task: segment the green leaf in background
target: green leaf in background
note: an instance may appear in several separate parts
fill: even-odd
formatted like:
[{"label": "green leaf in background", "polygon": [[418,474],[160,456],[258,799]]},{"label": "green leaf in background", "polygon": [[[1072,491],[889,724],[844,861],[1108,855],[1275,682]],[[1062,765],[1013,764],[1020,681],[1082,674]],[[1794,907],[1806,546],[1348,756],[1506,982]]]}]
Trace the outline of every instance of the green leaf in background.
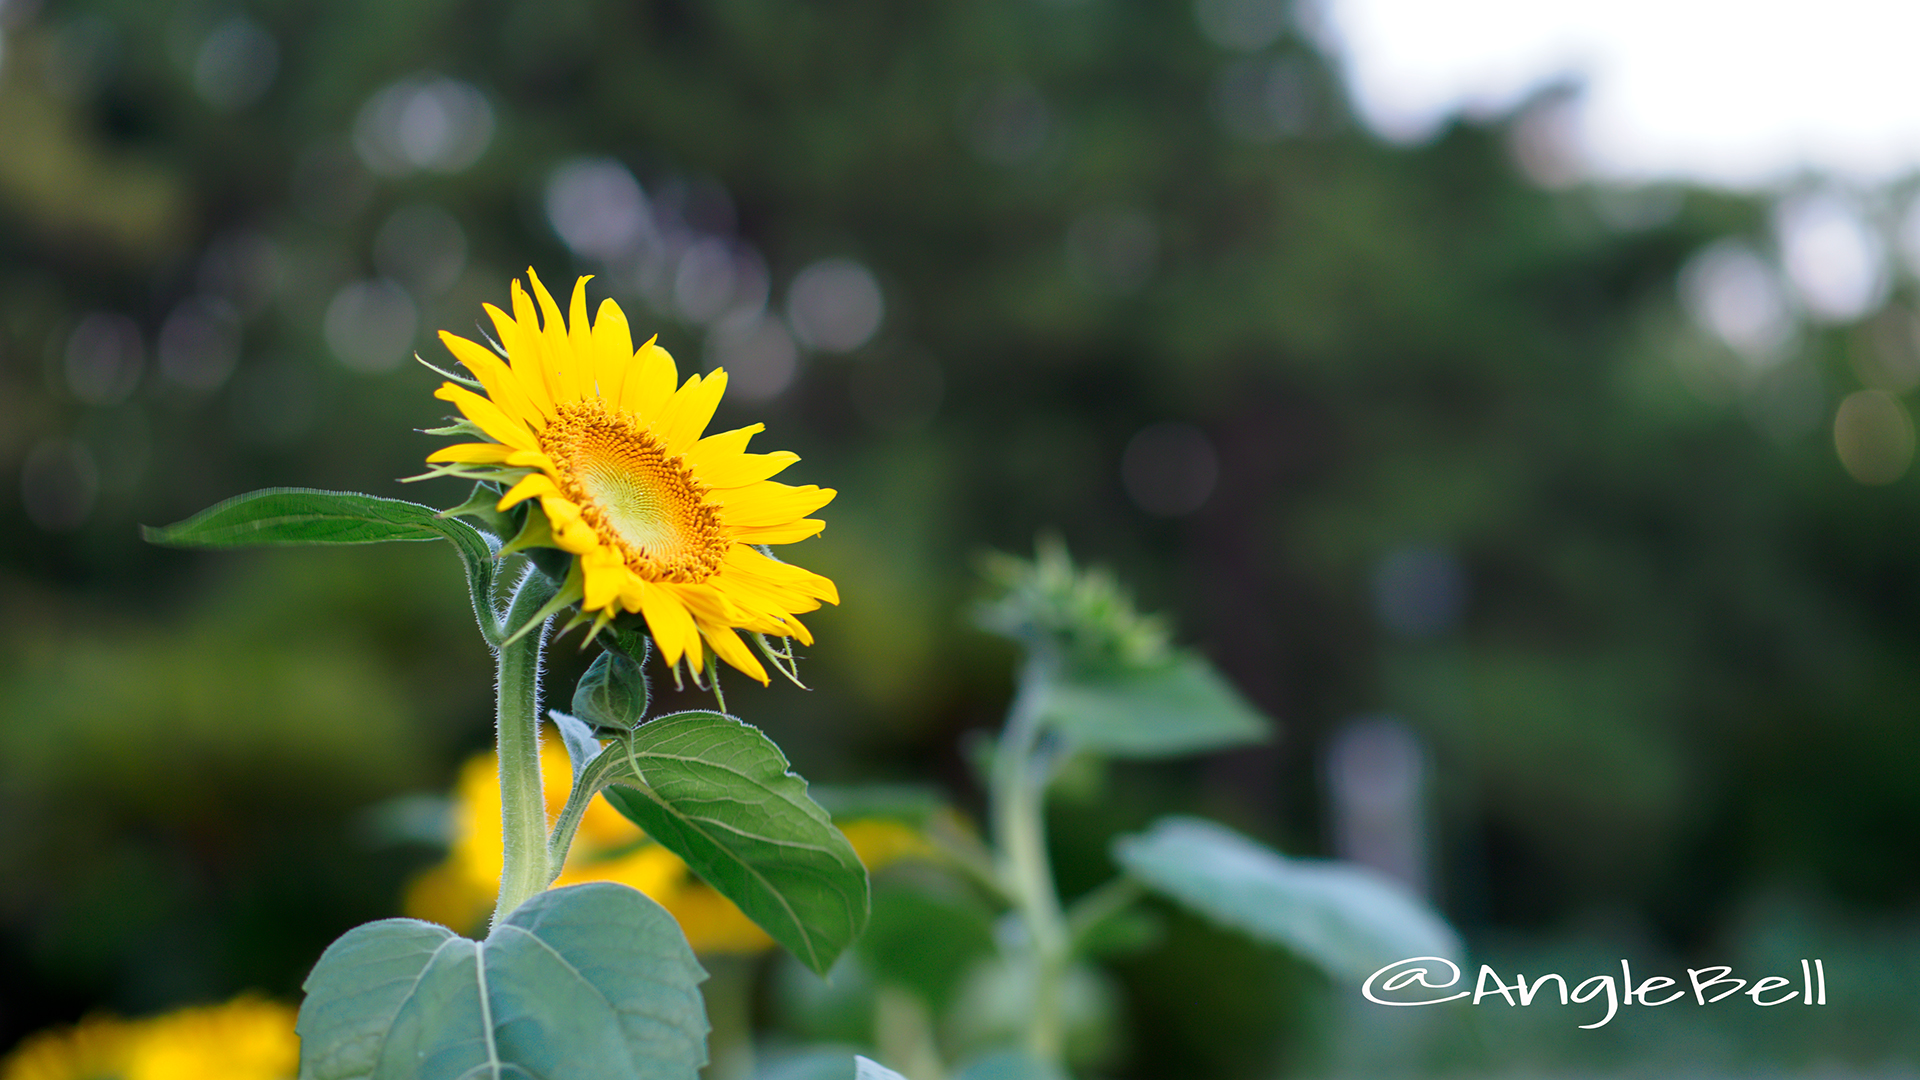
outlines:
[{"label": "green leaf in background", "polygon": [[969,894],[944,895],[917,885],[912,887],[882,885],[873,892],[871,921],[856,950],[878,981],[910,990],[938,1014],[947,1007],[972,965],[994,953],[993,915]]},{"label": "green leaf in background", "polygon": [[297,1026],[302,1045],[301,1080],[452,1080],[470,1078],[542,1077],[551,1080],[621,1076],[693,1080],[705,1060],[706,1019],[698,985],[705,977],[677,924],[659,904],[626,886],[596,882],[543,893],[531,899],[478,943],[422,920],[390,919],[357,927],[329,946],[309,976]]},{"label": "green leaf in background", "polygon": [[609,801],[655,840],[685,860],[692,870],[821,976],[866,927],[870,903],[866,871],[846,838],[808,795],[806,781],[791,772],[779,748],[756,729],[721,713],[693,711],[657,717],[600,755],[609,772],[599,774]]},{"label": "green leaf in background", "polygon": [[401,500],[359,494],[296,488],[269,488],[234,497],[172,526],[141,528],[146,540],[164,546],[192,548],[223,548],[450,540],[463,560],[476,614],[484,628],[492,623],[491,599],[495,569],[495,545],[474,527],[429,507]]},{"label": "green leaf in background", "polygon": [[1064,675],[1049,688],[1041,708],[1044,721],[1080,746],[1115,757],[1158,757],[1201,752],[1265,740],[1270,735],[1271,722],[1252,707],[1204,658],[1184,654],[1165,666],[1143,671],[1095,675],[1075,673]]},{"label": "green leaf in background", "polygon": [[580,720],[610,734],[624,734],[637,726],[645,715],[649,700],[649,685],[642,665],[623,651],[609,648],[602,651],[589,666],[578,682],[571,701],[572,713]]},{"label": "green leaf in background", "polygon": [[1146,833],[1116,839],[1114,857],[1134,878],[1198,913],[1264,941],[1283,946],[1316,963],[1336,979],[1358,982],[1390,962],[1416,956],[1459,957],[1463,950],[1457,935],[1428,905],[1408,894],[1403,887],[1369,870],[1344,863],[1288,859],[1220,825],[1203,820],[1175,817],[1158,820]]}]

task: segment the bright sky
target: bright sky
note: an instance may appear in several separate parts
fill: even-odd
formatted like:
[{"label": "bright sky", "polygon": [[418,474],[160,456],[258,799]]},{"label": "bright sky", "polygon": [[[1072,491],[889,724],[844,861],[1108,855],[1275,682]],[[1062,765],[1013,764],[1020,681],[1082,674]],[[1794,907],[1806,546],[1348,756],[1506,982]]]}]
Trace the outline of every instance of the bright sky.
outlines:
[{"label": "bright sky", "polygon": [[1391,138],[1417,141],[1453,112],[1486,113],[1509,107],[1543,84],[1568,73],[1583,78],[1586,92],[1577,112],[1588,166],[1596,175],[1632,179],[1683,177],[1747,188],[1767,185],[1809,167],[1867,181],[1890,179],[1920,168],[1920,3],[1915,0],[1821,0],[1814,2],[1703,0],[1320,0],[1325,31],[1344,61],[1351,89],[1368,123]]}]

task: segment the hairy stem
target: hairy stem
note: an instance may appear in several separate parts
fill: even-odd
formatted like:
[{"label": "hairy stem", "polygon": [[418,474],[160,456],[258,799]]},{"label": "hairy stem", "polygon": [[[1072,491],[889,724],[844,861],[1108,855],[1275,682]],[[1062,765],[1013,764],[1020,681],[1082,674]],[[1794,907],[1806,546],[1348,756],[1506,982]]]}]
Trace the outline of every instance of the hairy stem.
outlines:
[{"label": "hairy stem", "polygon": [[1034,999],[1028,1027],[1028,1047],[1038,1059],[1058,1065],[1062,1062],[1063,1037],[1060,1013],[1060,987],[1067,967],[1069,940],[1046,848],[1044,794],[1047,778],[1033,759],[1040,735],[1040,708],[1057,664],[1037,648],[1026,666],[994,759],[990,787],[994,830],[1001,877],[1020,914],[1028,933]]},{"label": "hairy stem", "polygon": [[[548,863],[548,827],[540,761],[539,730],[539,682],[545,631],[543,627],[497,649],[497,685],[496,736],[501,789],[504,862],[500,890],[493,920],[496,924],[552,881]],[[555,593],[552,583],[543,575],[529,571],[517,589],[506,617],[506,626],[518,626],[533,618]]]},{"label": "hairy stem", "polygon": [[592,801],[608,784],[608,777],[627,761],[622,760],[631,744],[615,743],[609,750],[596,756],[575,778],[573,787],[547,838],[548,884],[558,876],[563,867],[579,825]]}]

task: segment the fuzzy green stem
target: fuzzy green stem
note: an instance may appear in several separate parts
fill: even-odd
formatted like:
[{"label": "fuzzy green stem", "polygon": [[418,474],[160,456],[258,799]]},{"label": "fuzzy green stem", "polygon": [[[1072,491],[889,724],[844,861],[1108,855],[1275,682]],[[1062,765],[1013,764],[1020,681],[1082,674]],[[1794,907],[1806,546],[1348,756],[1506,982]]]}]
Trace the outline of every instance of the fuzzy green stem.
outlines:
[{"label": "fuzzy green stem", "polygon": [[[598,754],[576,777],[568,799],[554,823],[547,840],[548,884],[558,876],[563,867],[579,825],[591,803],[608,784],[608,777],[621,766],[629,764],[631,757],[609,753]],[[630,743],[616,743],[611,750],[631,749]]]},{"label": "fuzzy green stem", "polygon": [[[548,826],[540,760],[539,729],[539,682],[545,631],[543,627],[497,649],[496,735],[501,789],[504,862],[500,890],[493,920],[495,925],[552,881],[548,863]],[[543,575],[531,571],[522,581],[510,605],[506,626],[519,626],[532,619],[555,593],[552,583]]]},{"label": "fuzzy green stem", "polygon": [[994,758],[990,789],[996,845],[1005,889],[1013,897],[1028,934],[1034,999],[1028,1027],[1028,1048],[1039,1059],[1059,1066],[1063,1060],[1063,1036],[1060,1012],[1060,990],[1069,958],[1069,940],[1046,847],[1044,792],[1047,778],[1035,767],[1033,756],[1040,737],[1040,710],[1057,666],[1050,656],[1036,648],[1025,669]]}]

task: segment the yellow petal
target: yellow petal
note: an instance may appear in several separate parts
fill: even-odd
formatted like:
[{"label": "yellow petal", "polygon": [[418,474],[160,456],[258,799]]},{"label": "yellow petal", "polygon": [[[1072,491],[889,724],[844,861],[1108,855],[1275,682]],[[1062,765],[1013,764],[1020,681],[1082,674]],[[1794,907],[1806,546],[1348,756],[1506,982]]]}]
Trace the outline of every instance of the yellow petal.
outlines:
[{"label": "yellow petal", "polygon": [[504,464],[512,454],[526,453],[498,443],[464,443],[445,447],[430,454],[426,459],[426,463],[452,462],[470,464]]},{"label": "yellow petal", "polygon": [[[578,278],[570,300],[567,337],[574,357],[580,362],[585,362],[593,355],[591,328],[589,324],[584,285],[591,279],[591,275],[584,275]],[[590,385],[587,389],[587,396],[592,396],[593,389]],[[590,377],[590,369],[586,374]]]},{"label": "yellow petal", "polygon": [[778,636],[809,637],[802,625],[797,632],[794,627],[799,626],[794,614],[816,610],[821,606],[819,600],[789,592],[782,594],[760,583],[750,583],[736,575],[723,579],[723,585],[729,597],[747,616],[731,624]]},{"label": "yellow petal", "polygon": [[711,489],[727,489],[757,483],[776,475],[800,460],[798,455],[789,451],[778,451],[765,454],[737,454],[716,465],[696,470],[696,478]]},{"label": "yellow petal", "polygon": [[622,309],[609,297],[600,305],[592,331],[592,354],[597,388],[600,398],[615,408],[619,407],[622,389],[632,363],[633,349],[630,327]]},{"label": "yellow petal", "polygon": [[822,531],[825,523],[819,519],[807,518],[781,525],[758,527],[745,527],[730,529],[736,539],[747,544],[780,544],[791,543],[808,538]]},{"label": "yellow petal", "polygon": [[506,413],[527,423],[536,429],[544,428],[546,416],[534,406],[518,378],[506,364],[484,346],[442,330],[438,337],[448,349],[485,387],[488,397]]},{"label": "yellow petal", "polygon": [[527,272],[543,317],[540,332],[542,366],[557,405],[581,399],[580,376],[571,360],[571,349],[567,338],[564,319],[556,302],[530,266]]},{"label": "yellow petal", "polygon": [[765,424],[755,424],[704,437],[685,453],[684,460],[692,468],[699,469],[720,464],[732,457],[743,453],[750,439],[765,429]]},{"label": "yellow petal", "polygon": [[497,510],[504,511],[521,502],[534,497],[559,495],[558,489],[550,478],[543,474],[536,473],[524,477],[505,493],[496,506]]},{"label": "yellow petal", "polygon": [[736,544],[728,553],[725,560],[730,577],[737,576],[756,582],[765,582],[769,585],[791,589],[805,596],[820,599],[838,605],[839,598],[835,584],[829,578],[797,566],[774,559],[744,544]]},{"label": "yellow petal", "polygon": [[538,468],[552,476],[557,468],[551,458],[543,452],[519,450],[515,450],[505,459],[508,466]]},{"label": "yellow petal", "polygon": [[707,502],[724,508],[723,517],[729,526],[747,527],[779,525],[805,516],[830,502],[838,493],[833,489],[826,489],[813,485],[795,487],[772,481],[761,481],[744,487],[715,491],[707,498]]},{"label": "yellow petal", "polygon": [[584,583],[583,611],[596,611],[607,607],[617,599],[622,585],[631,573],[619,555],[603,546],[582,556]]},{"label": "yellow petal", "polygon": [[728,597],[712,586],[703,584],[670,584],[663,586],[672,589],[681,602],[687,606],[697,622],[703,626],[710,625],[737,624],[749,616],[730,601]]},{"label": "yellow petal", "polygon": [[728,378],[725,370],[717,369],[703,378],[694,375],[674,397],[655,432],[662,440],[664,453],[670,457],[681,455],[693,447],[710,421],[726,388]]},{"label": "yellow petal", "polygon": [[622,389],[620,409],[637,417],[642,424],[648,424],[658,418],[673,395],[677,380],[677,371],[673,360],[666,350],[658,346],[656,336],[640,348],[634,355],[632,368]]},{"label": "yellow petal", "polygon": [[695,668],[700,666],[702,655],[698,631],[688,610],[668,587],[648,582],[642,583],[639,593],[641,611],[666,662],[671,665],[677,662],[684,653]]},{"label": "yellow petal", "polygon": [[[718,582],[737,603],[773,613],[810,611],[818,609],[820,600],[827,597],[818,594],[823,590],[798,588],[792,583],[770,579],[728,564]],[[831,592],[831,582],[827,582],[827,591]]]},{"label": "yellow petal", "polygon": [[811,646],[814,642],[813,637],[808,629],[795,616],[789,615],[782,620],[789,632],[786,636],[792,637],[798,640],[804,645]]},{"label": "yellow petal", "polygon": [[435,391],[434,397],[453,403],[470,420],[496,441],[518,449],[538,451],[538,444],[525,424],[511,419],[489,400],[449,381]]},{"label": "yellow petal", "polygon": [[769,684],[770,680],[763,666],[741,640],[734,630],[726,626],[710,626],[702,627],[706,641],[720,659],[765,685]]},{"label": "yellow petal", "polygon": [[[566,516],[564,512],[569,509],[577,516],[578,508],[571,503],[549,497],[542,500],[542,508],[547,511],[553,527],[556,546],[565,551],[578,555],[586,555],[601,547],[598,535],[590,525],[576,516]],[[556,504],[563,508],[557,513]]]},{"label": "yellow petal", "polygon": [[549,419],[554,413],[554,397],[543,367],[536,312],[532,300],[517,279],[511,285],[512,317],[489,304],[484,306],[493,320],[502,345],[508,352],[510,365],[530,399]]},{"label": "yellow petal", "polygon": [[548,512],[547,517],[558,526],[581,520],[581,512],[578,505],[560,495],[543,497],[542,504]]}]

